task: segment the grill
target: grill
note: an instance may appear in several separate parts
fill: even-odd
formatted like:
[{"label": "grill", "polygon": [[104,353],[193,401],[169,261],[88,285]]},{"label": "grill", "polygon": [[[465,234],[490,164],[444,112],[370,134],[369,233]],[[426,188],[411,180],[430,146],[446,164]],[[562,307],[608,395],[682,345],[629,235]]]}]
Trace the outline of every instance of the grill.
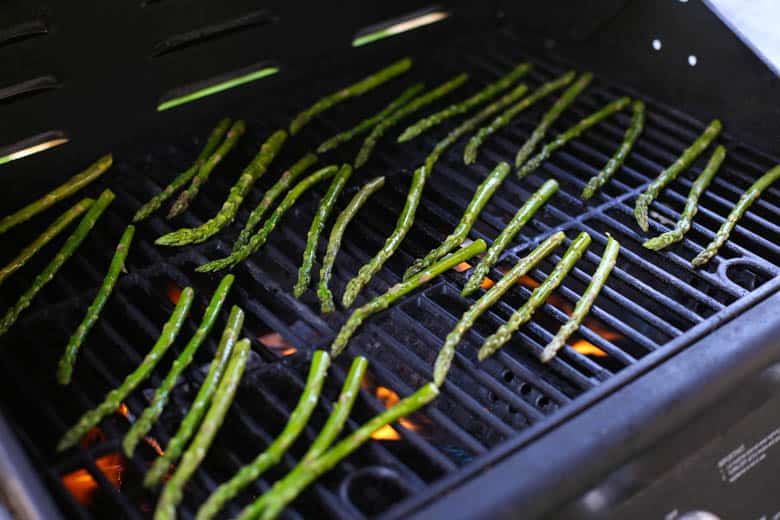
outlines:
[{"label": "grill", "polygon": [[[780,187],[769,189],[744,217],[716,261],[698,272],[687,267],[690,259],[706,244],[745,188],[779,160],[728,133],[720,139],[729,152],[722,169],[702,199],[693,228],[684,241],[660,255],[646,251],[632,218],[633,200],[705,127],[702,120],[600,75],[553,127],[553,135],[622,94],[643,98],[648,104],[647,127],[621,172],[587,204],[578,197],[587,179],[599,170],[619,144],[630,117],[619,113],[568,145],[521,183],[510,177],[482,213],[470,237],[493,240],[520,204],[551,175],[560,181],[559,191],[522,231],[490,276],[493,280],[554,231],[589,232],[594,243],[556,293],[502,351],[481,365],[476,362],[476,349],[529,295],[532,287],[550,272],[564,248],[546,260],[476,324],[459,348],[451,373],[436,403],[387,430],[310,487],[286,512],[288,517],[406,517],[413,512],[467,514],[443,496],[472,485],[519,454],[525,456],[592,407],[619,399],[617,391],[642,374],[661,376],[662,362],[705,338],[715,343],[725,342],[723,324],[771,296],[780,285]],[[117,454],[132,418],[143,410],[174,356],[195,328],[195,322],[218,278],[193,274],[193,267],[230,251],[237,225],[206,244],[179,249],[153,247],[153,239],[180,226],[194,226],[216,213],[237,172],[253,155],[259,142],[306,103],[362,74],[335,59],[312,67],[307,77],[319,81],[294,81],[279,98],[257,100],[234,116],[246,118],[250,131],[215,174],[190,211],[172,225],[159,215],[141,225],[124,274],[83,350],[71,387],[63,392],[52,377],[60,350],[98,287],[117,238],[137,207],[158,191],[197,154],[198,144],[190,135],[206,136],[214,114],[198,115],[198,124],[180,131],[188,138],[128,140],[114,149],[117,163],[107,178],[118,197],[88,239],[6,338],[0,381],[3,413],[65,516],[77,518],[148,518],[157,498],[141,486],[143,474],[183,417],[216,348],[215,333],[203,345],[140,452],[130,461]],[[229,301],[247,311],[244,334],[254,339],[252,358],[235,403],[205,462],[188,486],[179,514],[188,519],[210,492],[269,443],[283,426],[300,393],[313,349],[327,347],[348,315],[342,311],[323,318],[313,290],[297,301],[291,294],[311,218],[324,191],[322,185],[297,203],[260,253],[238,268]],[[331,371],[313,419],[283,461],[230,504],[225,513],[232,516],[294,466],[322,427],[354,355],[370,359],[370,372],[347,427],[349,431],[386,407],[387,394],[407,395],[431,379],[431,365],[447,333],[470,302],[458,297],[467,273],[453,270],[367,322]],[[462,166],[462,141],[440,160],[428,184],[412,232],[357,302],[361,304],[399,280],[404,268],[449,234],[474,190],[498,160],[509,160],[549,105],[549,100],[522,115],[484,146],[475,167]],[[483,31],[463,35],[416,58],[413,80],[425,75],[430,86],[464,70],[472,75],[466,88],[476,90],[526,58],[536,64],[527,81],[532,88],[572,67],[584,68],[563,53],[535,50],[512,24],[487,37]],[[384,174],[389,181],[348,229],[332,282],[337,298],[349,278],[379,249],[401,209],[412,172],[447,129],[442,127],[401,147],[386,137],[358,180]],[[59,457],[52,449],[61,433],[137,365],[157,336],[181,287],[195,286],[197,299],[186,329],[152,378],[126,401],[126,412],[106,419],[91,440]],[[242,222],[280,168],[395,95],[407,78],[323,115],[289,143],[267,176],[255,187],[236,220]],[[620,258],[609,282],[574,341],[583,349],[567,348],[546,367],[535,360],[586,286],[606,243],[607,232],[622,243]],[[653,204],[653,235],[676,220],[691,184],[703,167],[703,157]],[[7,307],[46,262],[45,253],[6,283],[0,298]],[[557,509],[600,480],[591,478],[536,502],[527,512]],[[91,498],[79,501],[63,487],[63,478],[84,481]],[[353,159],[355,144],[336,151],[333,162]],[[752,320],[757,330],[737,332],[737,341],[758,335],[760,321]],[[9,235],[9,243],[22,243],[27,226]],[[513,486],[506,481],[498,494]]]}]

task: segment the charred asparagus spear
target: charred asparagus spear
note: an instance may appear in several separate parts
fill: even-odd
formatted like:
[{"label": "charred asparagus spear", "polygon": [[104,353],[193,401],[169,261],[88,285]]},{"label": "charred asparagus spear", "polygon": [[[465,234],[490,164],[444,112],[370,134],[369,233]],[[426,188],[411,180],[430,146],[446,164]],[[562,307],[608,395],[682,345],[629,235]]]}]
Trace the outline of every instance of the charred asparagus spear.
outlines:
[{"label": "charred asparagus spear", "polygon": [[608,241],[600,262],[587,288],[576,304],[574,309],[567,322],[560,328],[558,332],[544,349],[540,357],[541,363],[546,363],[553,359],[559,350],[563,347],[570,336],[577,330],[592,306],[606,282],[617,260],[620,248],[619,243],[612,237],[608,235]]},{"label": "charred asparagus spear", "polygon": [[498,328],[496,332],[487,338],[478,352],[478,360],[483,361],[501,348],[522,325],[529,321],[537,309],[542,306],[552,292],[558,287],[587,249],[591,240],[590,236],[583,231],[572,243],[560,261],[546,279],[534,289],[528,301],[513,313],[509,320]]},{"label": "charred asparagus spear", "polygon": [[558,189],[558,184],[555,180],[551,179],[545,182],[523,205],[516,213],[494,241],[480,262],[473,270],[462,291],[462,296],[467,296],[477,289],[494,264],[498,261],[501,254],[522,228]]},{"label": "charred asparagus spear", "polygon": [[651,182],[643,193],[637,199],[634,212],[639,227],[644,231],[649,230],[648,219],[648,211],[651,204],[657,197],[662,189],[677,178],[680,173],[689,167],[719,134],[722,126],[719,120],[713,120],[700,136],[682,154],[672,165],[659,174],[657,178]]},{"label": "charred asparagus spear", "polygon": [[559,135],[553,140],[544,146],[538,154],[524,163],[518,172],[518,178],[523,178],[538,168],[544,161],[548,159],[553,152],[563,146],[569,141],[580,136],[583,132],[599,123],[599,122],[626,107],[632,101],[627,97],[622,97],[605,105],[602,109],[586,117]]},{"label": "charred asparagus spear", "polygon": [[200,508],[197,514],[197,520],[204,520],[212,518],[221,510],[225,503],[231,499],[249,484],[257,479],[269,468],[278,463],[288,449],[297,438],[307,423],[318,401],[321,390],[325,380],[330,362],[330,357],[326,351],[317,350],[313,356],[305,388],[282,433],[261,453],[251,462],[243,467],[229,480],[218,487],[209,497]]},{"label": "charred asparagus spear", "polygon": [[692,221],[698,209],[698,202],[701,196],[710,184],[717,172],[725,157],[726,153],[725,149],[722,145],[718,145],[705,168],[692,185],[684,208],[680,218],[673,229],[658,236],[648,240],[642,245],[647,248],[658,251],[668,246],[681,240],[691,227]]},{"label": "charred asparagus spear", "polygon": [[66,261],[70,258],[86,237],[109,204],[114,200],[114,193],[106,189],[90,207],[80,221],[77,227],[42,272],[36,276],[30,288],[25,291],[14,305],[8,309],[0,322],[0,336],[4,335],[11,327],[22,312],[27,308],[38,293],[55,275]]},{"label": "charred asparagus spear", "polygon": [[612,156],[603,169],[589,180],[582,193],[582,198],[587,200],[591,198],[602,186],[608,182],[615,173],[622,165],[630,153],[634,144],[643,130],[645,119],[645,106],[642,101],[637,100],[632,103],[632,119],[628,129],[626,131],[622,142],[616,153]]},{"label": "charred asparagus spear", "polygon": [[125,230],[116,248],[115,253],[110,263],[108,271],[101,285],[82,322],[71,337],[59,362],[57,374],[57,380],[62,386],[70,383],[73,370],[80,347],[91,329],[95,324],[117,281],[121,271],[125,269],[125,261],[131,245],[135,229],[131,224]]},{"label": "charred asparagus spear", "polygon": [[314,117],[335,105],[353,97],[359,96],[370,91],[397,76],[407,71],[412,66],[412,60],[409,58],[404,58],[355,83],[321,99],[295,117],[290,124],[290,134],[294,135]]},{"label": "charred asparagus spear", "polygon": [[162,456],[158,457],[144,478],[144,486],[152,487],[159,483],[169,469],[179,458],[209,407],[220,380],[226,369],[227,365],[240,334],[244,318],[244,313],[239,307],[233,306],[223,333],[216,353],[210,365],[209,370],[196,396],[190,409],[166,447]]},{"label": "charred asparagus spear", "polygon": [[194,293],[193,289],[188,287],[182,291],[178,302],[155,344],[139,366],[128,376],[118,388],[109,392],[101,404],[84,414],[76,424],[64,434],[57,446],[57,451],[62,451],[75,445],[91,428],[99,423],[103,417],[116,411],[123,400],[142,382],[146,379],[173,342],[187,317]]},{"label": "charred asparagus spear", "polygon": [[274,133],[261,147],[260,151],[243,172],[238,180],[231,189],[227,198],[219,212],[211,219],[195,228],[183,228],[160,237],[154,242],[159,245],[176,246],[181,246],[186,244],[203,242],[218,232],[233,221],[244,198],[253,185],[266,171],[268,167],[283,145],[287,137],[286,131],[280,130]]},{"label": "charred asparagus spear", "polygon": [[318,295],[321,302],[321,313],[326,314],[335,310],[332,294],[328,287],[336,257],[346,228],[368,198],[383,186],[385,181],[385,177],[378,177],[369,182],[360,189],[351,200],[347,206],[338,217],[333,227],[328,241],[327,250],[322,264],[318,289]]},{"label": "charred asparagus spear", "polygon": [[692,260],[693,267],[700,267],[707,263],[710,259],[716,255],[719,249],[728,239],[731,232],[736,225],[738,221],[745,213],[753,202],[760,197],[761,193],[769,187],[780,178],[780,164],[767,172],[752,185],[740,198],[737,204],[732,210],[716,234],[714,240],[701,252]]},{"label": "charred asparagus spear", "polygon": [[72,177],[64,183],[48,193],[36,201],[31,203],[14,213],[1,219],[0,222],[0,234],[4,233],[13,227],[24,222],[58,202],[68,197],[82,188],[86,186],[98,178],[111,166],[113,160],[111,154],[107,154],[99,159],[85,170]]}]

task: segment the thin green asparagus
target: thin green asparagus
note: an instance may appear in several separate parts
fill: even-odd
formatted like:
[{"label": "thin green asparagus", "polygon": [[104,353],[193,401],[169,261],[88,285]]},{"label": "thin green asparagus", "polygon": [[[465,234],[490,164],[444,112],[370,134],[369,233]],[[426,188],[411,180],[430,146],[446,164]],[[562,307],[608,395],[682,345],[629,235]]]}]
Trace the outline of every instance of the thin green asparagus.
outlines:
[{"label": "thin green asparagus", "polygon": [[298,278],[293,291],[295,297],[299,298],[306,290],[310,284],[311,272],[315,260],[317,243],[336,202],[352,173],[352,167],[348,164],[343,164],[333,179],[329,188],[320,203],[307,235],[307,240],[301,264],[298,273]]},{"label": "thin green asparagus", "polygon": [[212,403],[191,444],[182,457],[181,461],[173,475],[165,485],[157,505],[154,515],[154,520],[173,520],[176,516],[175,510],[182,498],[185,485],[203,460],[227,413],[233,401],[246,366],[251,349],[250,341],[245,338],[236,343],[224,374],[213,397]]},{"label": "thin green asparagus", "polygon": [[269,468],[278,463],[287,450],[298,437],[308,421],[318,401],[327,373],[330,362],[330,357],[326,351],[316,350],[313,356],[305,388],[284,429],[274,441],[250,463],[244,466],[229,480],[218,487],[201,506],[196,516],[197,520],[207,520],[212,518],[221,510],[225,503],[231,499],[249,484],[257,479]]},{"label": "thin green asparagus", "polygon": [[0,285],[9,276],[25,265],[28,260],[32,257],[49,242],[56,237],[74,220],[78,217],[92,205],[94,200],[90,198],[84,198],[62,214],[42,233],[37,237],[28,245],[12,260],[7,265],[0,269]]},{"label": "thin green asparagus", "polygon": [[195,269],[199,272],[211,272],[233,267],[255,253],[266,241],[286,211],[291,208],[299,197],[315,184],[336,174],[338,170],[337,166],[331,165],[315,172],[305,178],[289,191],[279,205],[265,222],[260,230],[252,236],[247,245],[232,253],[226,257],[206,263]]},{"label": "thin green asparagus", "polygon": [[521,63],[507,74],[461,102],[455,103],[438,112],[423,118],[406,128],[396,141],[400,143],[408,141],[418,136],[433,127],[450,118],[466,112],[476,106],[488,101],[507,88],[530,71],[532,67],[529,63]]},{"label": "thin green asparagus", "polygon": [[500,349],[523,324],[530,320],[536,310],[542,306],[552,292],[558,287],[587,249],[591,241],[590,235],[582,231],[572,243],[562,258],[543,282],[534,289],[527,302],[513,313],[509,320],[498,328],[495,333],[490,336],[485,340],[478,353],[478,360],[483,361]]},{"label": "thin green asparagus", "polygon": [[397,283],[391,287],[385,292],[354,311],[342,327],[331,345],[331,353],[333,357],[338,356],[346,347],[351,337],[364,321],[371,316],[387,308],[400,297],[414,290],[462,262],[485,250],[486,245],[483,239],[479,239],[451,254],[405,281]]},{"label": "thin green asparagus", "polygon": [[114,193],[106,189],[91,206],[81,219],[77,227],[67,239],[63,245],[42,272],[36,276],[30,288],[26,290],[12,307],[8,309],[0,322],[0,336],[4,335],[12,326],[20,314],[27,308],[38,293],[55,275],[66,261],[70,258],[86,237],[109,204],[114,200]]},{"label": "thin green asparagus", "polygon": [[37,200],[31,203],[14,213],[1,219],[0,222],[0,234],[4,233],[13,227],[24,222],[58,202],[66,198],[92,182],[102,175],[112,164],[113,159],[111,153],[102,157],[83,171],[73,176],[64,183]]},{"label": "thin green asparagus", "polygon": [[186,447],[187,443],[198,428],[204,415],[207,411],[210,405],[218,384],[226,368],[234,347],[240,335],[244,319],[244,312],[237,306],[233,306],[226,325],[223,331],[217,351],[190,409],[166,447],[162,456],[158,457],[144,478],[144,486],[150,488],[159,483],[169,469],[177,460]]},{"label": "thin green asparagus", "polygon": [[291,121],[289,129],[291,135],[294,135],[312,119],[319,114],[337,104],[370,91],[397,76],[407,71],[412,66],[412,60],[408,57],[402,59],[359,81],[321,99],[307,109],[300,113]]},{"label": "thin green asparagus", "polygon": [[673,229],[646,241],[642,246],[657,251],[681,240],[691,227],[692,221],[698,209],[698,201],[713,179],[722,163],[725,158],[726,153],[725,149],[722,145],[718,145],[712,155],[705,168],[692,185],[684,208],[680,218]]},{"label": "thin green asparagus", "polygon": [[230,126],[231,122],[231,118],[224,118],[219,122],[210,135],[204,147],[193,164],[188,169],[181,173],[168,185],[164,188],[162,192],[153,197],[137,211],[133,218],[133,222],[138,222],[147,218],[159,208],[168,199],[178,190],[192,179],[206,160],[214,153],[222,141]]},{"label": "thin green asparagus", "polygon": [[587,288],[576,304],[567,322],[561,327],[557,333],[544,349],[540,356],[540,362],[546,363],[553,359],[559,350],[563,347],[570,336],[577,330],[592,306],[606,282],[617,260],[620,249],[620,245],[613,237],[608,235],[608,241],[600,262]]},{"label": "thin green asparagus", "polygon": [[516,213],[494,241],[478,265],[474,268],[461,293],[464,297],[469,295],[477,289],[494,264],[498,261],[501,254],[522,228],[533,216],[552,196],[558,189],[558,183],[553,179],[549,179],[533,194],[529,198]]},{"label": "thin green asparagus", "polygon": [[549,158],[554,151],[562,147],[569,141],[578,137],[585,131],[597,124],[604,119],[621,110],[627,106],[632,100],[627,97],[622,97],[609,103],[599,110],[581,120],[573,126],[557,136],[550,142],[546,144],[538,154],[524,163],[518,172],[518,178],[523,178],[538,168],[543,162]]},{"label": "thin green asparagus", "polygon": [[57,446],[57,452],[62,451],[75,445],[83,435],[100,422],[102,418],[111,413],[115,412],[123,400],[142,382],[146,379],[173,342],[187,317],[193,298],[194,293],[193,289],[188,287],[182,291],[178,303],[164,326],[158,339],[150,351],[139,366],[128,376],[118,388],[109,392],[101,404],[84,414],[74,426],[64,434]]},{"label": "thin green asparagus", "polygon": [[780,165],[778,165],[767,172],[752,185],[740,198],[738,202],[720,228],[711,243],[691,261],[694,267],[700,267],[707,263],[711,258],[715,256],[720,248],[728,239],[731,232],[736,225],[738,221],[745,213],[753,202],[760,197],[761,193],[775,182],[780,179]]},{"label": "thin green asparagus", "polygon": [[180,375],[192,361],[198,349],[213,327],[226,299],[234,280],[234,275],[227,275],[221,281],[204,313],[200,324],[188,343],[173,363],[169,371],[157,389],[151,402],[141,415],[133,424],[123,440],[123,450],[128,457],[132,457],[136,447],[160,416],[169,399],[171,391]]},{"label": "thin green asparagus", "polygon": [[645,119],[645,104],[639,100],[635,100],[632,104],[632,119],[629,126],[624,135],[624,138],[620,146],[601,171],[596,175],[590,178],[582,193],[582,198],[586,200],[591,198],[600,188],[610,180],[615,173],[622,165],[630,153],[636,141],[643,130]]},{"label": "thin green asparagus", "polygon": [[212,171],[233,148],[244,133],[246,129],[245,122],[240,120],[235,122],[227,133],[225,139],[219,147],[202,165],[192,179],[189,187],[179,194],[178,198],[174,202],[169,210],[167,217],[169,219],[173,218],[184,212],[196,198],[202,185],[206,183]]},{"label": "thin green asparagus", "polygon": [[101,311],[111,294],[121,272],[125,269],[125,261],[132,242],[135,230],[134,226],[128,225],[119,241],[105,277],[93,301],[90,305],[83,320],[71,337],[61,358],[58,365],[57,380],[62,386],[70,383],[73,370],[80,347],[91,329],[97,321]]},{"label": "thin green asparagus", "polygon": [[346,228],[368,198],[383,186],[385,181],[385,177],[377,177],[366,184],[354,196],[346,207],[339,215],[331,231],[321,269],[318,290],[318,295],[321,302],[321,313],[326,314],[334,311],[335,307],[332,293],[328,287],[336,257]]},{"label": "thin green asparagus", "polygon": [[446,378],[455,354],[455,350],[462,338],[480,316],[497,302],[518,280],[529,272],[565,240],[565,235],[561,230],[549,237],[525,257],[519,260],[513,268],[509,271],[484,294],[463,314],[460,320],[447,336],[444,344],[435,361],[434,368],[434,383],[440,387]]},{"label": "thin green asparagus", "polygon": [[359,168],[367,162],[374,148],[385,132],[406,117],[444,96],[461,86],[468,78],[468,74],[460,74],[435,88],[415,98],[375,126],[363,143],[356,157],[354,164],[355,169]]},{"label": "thin green asparagus", "polygon": [[488,138],[496,132],[505,127],[520,113],[541,99],[554,92],[566,86],[572,82],[577,74],[573,71],[570,71],[549,82],[543,84],[527,97],[521,100],[494,118],[492,122],[478,131],[475,135],[471,137],[464,150],[464,164],[473,164],[476,160],[479,148]]},{"label": "thin green asparagus", "polygon": [[639,227],[644,231],[649,230],[648,219],[648,211],[651,204],[657,197],[663,188],[676,179],[681,172],[688,168],[719,134],[722,127],[720,120],[713,120],[704,131],[682,154],[676,161],[662,172],[649,184],[644,192],[637,198],[634,213]]},{"label": "thin green asparagus", "polygon": [[278,130],[262,145],[259,152],[242,173],[239,179],[230,190],[229,194],[220,211],[211,219],[195,228],[183,228],[160,237],[154,242],[159,245],[180,246],[192,243],[200,243],[211,237],[233,221],[244,198],[253,185],[266,171],[268,167],[281,148],[288,135],[282,130]]}]

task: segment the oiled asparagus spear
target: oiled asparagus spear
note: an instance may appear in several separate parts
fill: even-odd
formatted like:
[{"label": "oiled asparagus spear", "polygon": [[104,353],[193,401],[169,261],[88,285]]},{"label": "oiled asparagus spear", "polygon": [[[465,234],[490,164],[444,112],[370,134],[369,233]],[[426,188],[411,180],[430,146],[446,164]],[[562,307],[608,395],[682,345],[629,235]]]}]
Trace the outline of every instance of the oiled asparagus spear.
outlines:
[{"label": "oiled asparagus spear", "polygon": [[553,359],[559,350],[563,347],[570,336],[577,330],[592,306],[606,282],[617,260],[620,248],[619,244],[613,237],[608,235],[608,241],[600,262],[587,288],[575,305],[574,309],[567,322],[561,327],[557,333],[544,349],[540,357],[541,363],[546,363]]},{"label": "oiled asparagus spear", "polygon": [[346,228],[368,198],[383,186],[385,181],[385,177],[377,177],[366,184],[354,196],[346,207],[339,215],[331,231],[325,256],[322,264],[318,289],[318,295],[321,302],[321,313],[326,314],[335,310],[332,294],[328,287],[336,257]]},{"label": "oiled asparagus spear", "polygon": [[195,228],[183,228],[160,237],[154,242],[159,245],[178,246],[203,242],[218,232],[233,221],[244,198],[256,181],[266,172],[268,167],[281,148],[288,135],[282,130],[278,130],[262,145],[259,152],[242,173],[238,181],[231,187],[229,195],[220,210],[214,217]]},{"label": "oiled asparagus spear", "polygon": [[537,309],[543,305],[551,293],[558,287],[587,249],[591,241],[590,235],[582,231],[572,243],[562,258],[543,282],[534,289],[528,301],[513,313],[509,320],[498,328],[495,333],[487,338],[478,352],[478,360],[483,361],[501,348],[522,325],[529,321]]},{"label": "oiled asparagus spear", "polygon": [[219,314],[234,280],[233,275],[226,275],[221,281],[204,313],[200,324],[188,343],[173,363],[169,371],[157,389],[151,402],[141,415],[133,424],[123,440],[123,450],[128,457],[132,457],[135,448],[161,415],[168,401],[170,394],[180,375],[192,361],[198,349],[211,330]]},{"label": "oiled asparagus spear", "polygon": [[643,247],[657,251],[681,240],[691,227],[692,221],[698,209],[698,202],[701,196],[710,184],[717,172],[725,157],[726,153],[725,149],[722,145],[718,145],[712,155],[705,168],[692,185],[684,208],[680,218],[673,229],[658,236],[644,242]]},{"label": "oiled asparagus spear", "polygon": [[351,176],[352,168],[349,164],[343,164],[332,180],[328,190],[321,201],[307,234],[307,240],[301,264],[298,273],[298,278],[293,291],[296,298],[300,297],[307,289],[310,282],[312,269],[316,254],[316,247],[320,236],[340,194]]},{"label": "oiled asparagus spear", "polygon": [[152,487],[159,483],[169,469],[177,460],[186,447],[187,443],[195,432],[210,405],[218,384],[226,368],[234,347],[240,335],[244,319],[244,312],[237,306],[233,306],[226,325],[223,331],[217,351],[192,405],[180,425],[178,429],[165,448],[164,454],[156,459],[144,478],[144,486]]},{"label": "oiled asparagus spear", "polygon": [[525,257],[521,259],[497,282],[464,313],[459,321],[447,336],[444,344],[435,361],[434,368],[434,381],[437,386],[441,386],[445,380],[455,354],[455,350],[463,336],[480,316],[497,302],[520,278],[528,273],[564,241],[565,235],[561,230],[549,237]]},{"label": "oiled asparagus spear", "polygon": [[0,234],[4,233],[13,227],[24,222],[58,202],[66,198],[92,182],[101,176],[112,164],[113,159],[111,153],[102,157],[83,171],[73,176],[64,183],[37,200],[31,203],[14,213],[5,217],[0,220]]},{"label": "oiled asparagus spear", "polygon": [[42,272],[36,276],[30,288],[26,290],[12,307],[8,309],[0,322],[0,336],[4,335],[11,327],[19,316],[31,303],[40,290],[52,279],[62,266],[73,254],[92,229],[104,211],[113,200],[115,196],[110,190],[105,190],[96,201],[90,207],[80,221],[77,227]]},{"label": "oiled asparagus spear", "polygon": [[182,498],[185,486],[204,458],[226,415],[232,403],[244,371],[251,350],[250,341],[245,338],[236,343],[224,374],[213,397],[212,403],[191,444],[182,457],[181,461],[173,475],[165,485],[157,505],[154,516],[154,520],[172,520],[176,517],[175,510]]},{"label": "oiled asparagus spear", "polygon": [[493,242],[487,252],[479,263],[473,270],[462,291],[462,296],[467,296],[477,289],[494,264],[498,261],[501,254],[522,228],[558,189],[558,183],[553,179],[549,179],[527,200]]},{"label": "oiled asparagus spear", "polygon": [[742,217],[753,202],[760,197],[761,193],[775,182],[780,179],[780,164],[767,172],[752,185],[740,198],[738,202],[720,228],[716,234],[712,242],[692,260],[693,267],[700,267],[707,263],[710,259],[716,255],[720,247],[727,241],[730,234],[740,218]]},{"label": "oiled asparagus spear", "polygon": [[590,178],[582,193],[582,198],[587,200],[591,198],[602,186],[608,182],[615,173],[622,165],[630,153],[636,141],[644,128],[645,116],[645,106],[643,102],[639,100],[635,100],[632,104],[632,118],[629,126],[624,135],[624,138],[620,146],[601,171],[596,175]]},{"label": "oiled asparagus spear", "polygon": [[128,225],[119,241],[105,277],[93,301],[90,305],[84,318],[70,339],[58,364],[57,379],[62,386],[70,383],[73,370],[80,347],[91,329],[95,324],[117,281],[121,271],[125,269],[125,261],[132,242],[135,230],[134,226]]},{"label": "oiled asparagus spear", "polygon": [[226,502],[230,500],[249,484],[257,479],[269,468],[278,463],[290,446],[297,438],[307,423],[318,401],[327,373],[330,362],[330,357],[327,352],[318,349],[313,356],[304,390],[284,429],[274,441],[250,463],[244,466],[229,480],[218,487],[201,506],[196,516],[197,520],[205,520],[213,518],[222,508]]},{"label": "oiled asparagus spear", "polygon": [[162,330],[160,336],[142,362],[123,382],[118,388],[109,392],[101,404],[84,414],[74,426],[64,434],[57,446],[57,451],[62,451],[75,445],[83,435],[100,422],[103,417],[116,411],[121,403],[139,384],[145,380],[174,341],[185,320],[193,299],[194,292],[192,288],[188,287],[181,292],[179,301]]},{"label": "oiled asparagus spear", "polygon": [[677,178],[680,173],[689,167],[717,136],[720,132],[722,126],[720,120],[713,120],[704,131],[701,136],[692,143],[673,164],[660,173],[658,177],[651,182],[643,193],[637,198],[634,213],[639,227],[644,231],[649,230],[648,219],[648,211],[651,204],[659,194],[661,190]]}]

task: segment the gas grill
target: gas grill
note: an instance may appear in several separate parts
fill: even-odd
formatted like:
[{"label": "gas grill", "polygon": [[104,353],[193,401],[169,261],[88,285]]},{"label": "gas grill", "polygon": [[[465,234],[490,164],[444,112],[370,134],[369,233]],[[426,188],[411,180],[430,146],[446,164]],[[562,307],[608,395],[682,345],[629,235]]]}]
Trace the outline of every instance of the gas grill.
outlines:
[{"label": "gas grill", "polygon": [[[588,203],[578,195],[619,144],[630,115],[616,114],[562,149],[523,182],[511,176],[486,206],[469,238],[493,240],[522,202],[551,176],[561,189],[525,227],[488,277],[493,280],[554,231],[589,232],[594,244],[561,286],[507,347],[480,365],[475,352],[486,336],[507,319],[560,259],[561,247],[485,314],[462,342],[441,395],[432,405],[374,434],[374,439],[308,488],[284,513],[288,518],[680,518],[702,509],[724,518],[771,518],[780,508],[773,483],[780,464],[780,364],[780,185],[767,190],[744,217],[716,259],[699,271],[688,262],[711,238],[744,189],[780,159],[777,78],[699,1],[630,2],[615,0],[582,9],[565,2],[420,5],[416,2],[352,3],[337,15],[320,6],[269,5],[263,11],[247,0],[214,7],[194,0],[149,0],[108,7],[9,5],[0,27],[0,62],[13,64],[0,89],[5,154],[53,139],[70,139],[68,144],[2,167],[2,208],[15,209],[109,148],[116,164],[91,194],[109,185],[118,197],[72,259],[0,342],[0,502],[20,518],[147,518],[158,496],[141,485],[144,473],[183,417],[217,347],[213,332],[181,379],[164,413],[132,460],[121,455],[121,439],[192,332],[219,278],[194,273],[195,266],[229,252],[242,222],[281,169],[423,77],[431,86],[465,70],[470,82],[436,107],[492,81],[523,60],[535,64],[526,81],[532,88],[571,68],[594,71],[597,78],[553,127],[553,135],[620,95],[642,98],[648,105],[647,126],[621,171]],[[349,312],[322,316],[313,290],[297,300],[291,294],[307,231],[324,186],[302,197],[261,251],[239,267],[228,302],[246,310],[245,335],[253,340],[253,353],[235,402],[202,467],[188,484],[179,515],[189,519],[211,491],[272,441],[296,404],[314,349],[327,348]],[[283,460],[231,503],[223,513],[230,518],[296,465],[323,425],[354,355],[367,356],[370,370],[346,427],[350,431],[430,380],[433,361],[448,332],[471,302],[459,296],[469,265],[461,265],[368,321],[333,366],[311,422]],[[71,385],[63,390],[54,379],[57,358],[101,281],[117,239],[137,208],[191,162],[213,124],[223,115],[246,119],[248,131],[186,214],[171,223],[159,213],[140,225],[124,274],[83,349]],[[359,305],[399,281],[406,267],[449,234],[479,183],[500,160],[510,160],[548,105],[548,99],[487,141],[473,167],[462,165],[462,141],[442,157],[431,177],[411,233],[357,301]],[[647,251],[632,216],[634,198],[716,117],[724,121],[727,160],[702,199],[693,227],[685,240],[661,253]],[[265,137],[314,100],[407,53],[416,59],[411,74],[320,116],[289,142],[245,202],[234,225],[211,241],[183,248],[157,248],[154,239],[179,227],[197,225],[217,212],[235,177]],[[363,181],[385,174],[387,182],[346,232],[331,284],[338,299],[345,284],[382,245],[403,205],[412,172],[454,121],[401,146],[387,135],[340,203],[342,207]],[[75,449],[56,455],[55,442],[83,411],[93,407],[135,367],[152,344],[183,286],[197,289],[192,318],[154,375]],[[547,366],[536,359],[585,288],[601,256],[608,232],[621,242],[620,259],[597,303],[569,346]],[[705,156],[664,191],[650,213],[654,235],[675,222]],[[262,67],[279,67],[278,74],[165,111],[153,109],[166,100]],[[351,49],[350,38],[435,12],[449,15],[441,22]],[[0,304],[7,308],[47,262],[45,251],[1,287]],[[42,217],[7,234],[1,253],[5,262],[42,224]],[[351,162],[357,142],[334,151],[331,162]]]}]

